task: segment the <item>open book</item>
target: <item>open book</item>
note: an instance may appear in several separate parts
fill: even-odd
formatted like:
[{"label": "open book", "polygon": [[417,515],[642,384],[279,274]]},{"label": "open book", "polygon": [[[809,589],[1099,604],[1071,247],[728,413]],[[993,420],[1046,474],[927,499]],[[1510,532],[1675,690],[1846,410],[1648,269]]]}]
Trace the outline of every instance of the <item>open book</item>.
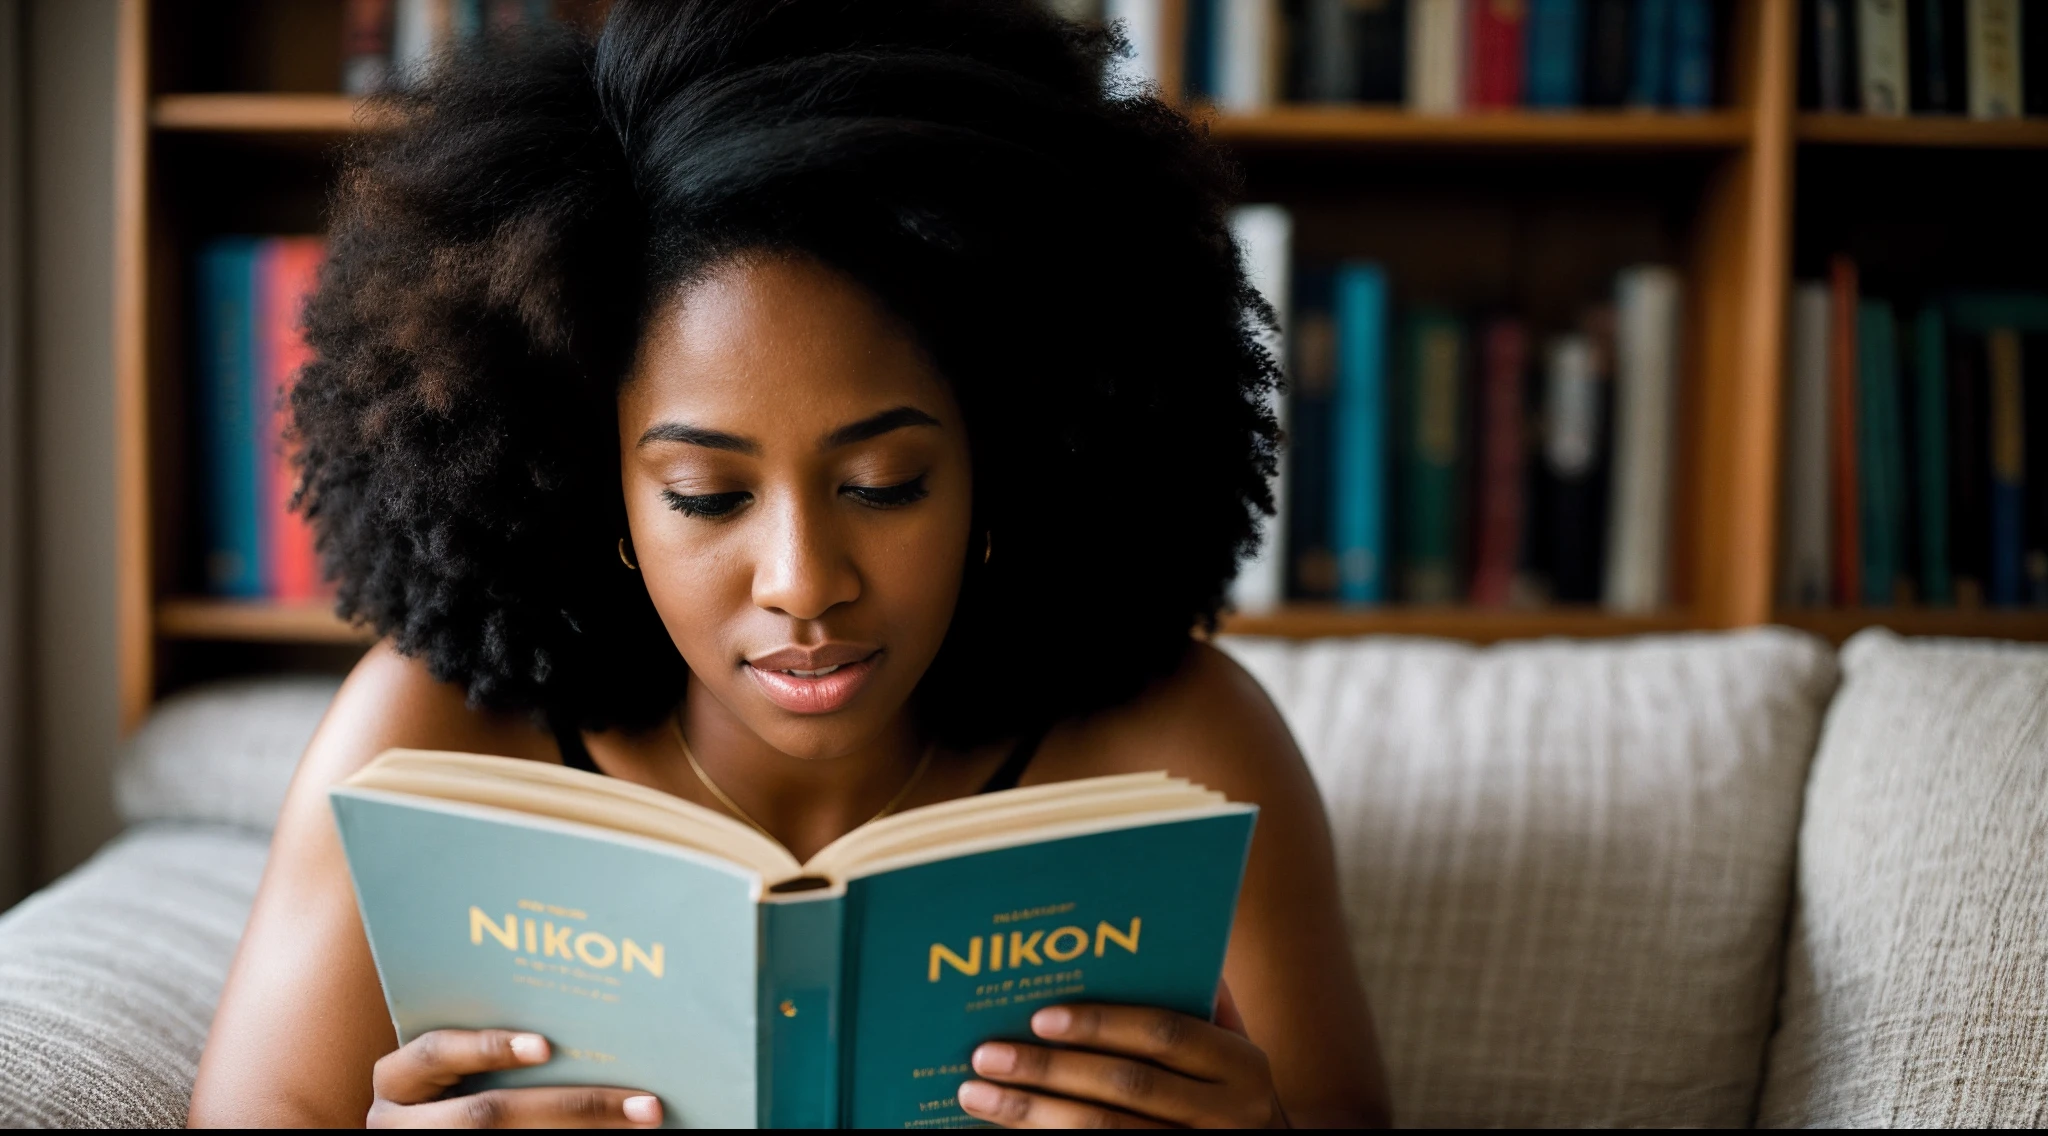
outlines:
[{"label": "open book", "polygon": [[1256,809],[1163,773],[1123,775],[1009,790],[904,811],[855,829],[801,865],[781,846],[735,819],[646,787],[550,764],[466,754],[393,749],[329,792],[367,933],[401,1043],[433,1028],[522,1028],[549,1036],[555,1055],[546,1065],[480,1078],[489,1085],[603,1084],[645,1089],[660,1096],[671,1127],[948,1127],[971,1121],[953,1099],[973,1047],[992,1038],[1029,1039],[1028,1018],[1044,1005],[1079,1000],[1155,1005],[1206,1017],[1211,1014]]}]

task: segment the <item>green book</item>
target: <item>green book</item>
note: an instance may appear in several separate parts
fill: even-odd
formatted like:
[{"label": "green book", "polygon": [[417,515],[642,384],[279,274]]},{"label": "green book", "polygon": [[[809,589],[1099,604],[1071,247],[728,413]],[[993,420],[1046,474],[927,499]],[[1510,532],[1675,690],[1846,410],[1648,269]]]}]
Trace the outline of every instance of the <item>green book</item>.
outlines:
[{"label": "green book", "polygon": [[1030,1039],[1029,1016],[1050,1003],[1093,1001],[1157,1006],[1210,1017],[1257,809],[1163,773],[1126,775],[1009,790],[906,811],[860,827],[800,865],[779,845],[729,817],[642,786],[550,764],[476,755],[391,750],[329,793],[370,945],[401,1044],[434,1028],[513,1028],[541,1033],[554,1044],[548,1064],[476,1078],[473,1087],[594,1083],[647,1090],[661,1098],[668,1127],[949,1127],[973,1123],[954,1100],[973,1047],[991,1038]]},{"label": "green book", "polygon": [[1857,412],[1856,416],[1860,546],[1863,604],[1883,607],[1894,602],[1902,540],[1904,495],[1904,460],[1899,397],[1897,331],[1890,304],[1879,299],[1859,302],[1857,325]]},{"label": "green book", "polygon": [[1457,498],[1465,360],[1462,332],[1456,317],[1439,309],[1420,309],[1411,315],[1408,324],[1409,361],[1406,370],[1408,389],[1404,400],[1403,485],[1401,508],[1403,599],[1413,603],[1451,603],[1459,600],[1457,561]]},{"label": "green book", "polygon": [[1916,435],[1916,476],[1920,579],[1924,600],[1931,605],[1952,605],[1955,599],[1949,554],[1948,420],[1947,339],[1944,319],[1940,308],[1931,304],[1918,311],[1913,346],[1915,354],[1913,412]]}]

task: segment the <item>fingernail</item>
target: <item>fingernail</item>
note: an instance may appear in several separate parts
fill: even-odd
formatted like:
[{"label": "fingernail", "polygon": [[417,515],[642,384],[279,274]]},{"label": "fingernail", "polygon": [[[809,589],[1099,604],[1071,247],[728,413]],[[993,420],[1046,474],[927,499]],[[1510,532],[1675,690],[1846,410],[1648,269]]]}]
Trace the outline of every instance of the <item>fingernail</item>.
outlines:
[{"label": "fingernail", "polygon": [[548,1053],[547,1041],[542,1037],[534,1034],[517,1034],[510,1039],[509,1046],[514,1056],[521,1061],[529,1063],[538,1063],[547,1059]]},{"label": "fingernail", "polygon": [[962,1084],[957,1093],[957,1101],[963,1109],[971,1111],[988,1112],[996,1109],[1000,1096],[1000,1090],[989,1084],[977,1081],[970,1081]]},{"label": "fingernail", "polygon": [[660,1121],[662,1112],[659,1100],[651,1095],[638,1095],[626,1099],[623,1103],[623,1112],[627,1119],[636,1123],[650,1124]]},{"label": "fingernail", "polygon": [[1066,1033],[1071,1027],[1073,1022],[1073,1014],[1064,1007],[1053,1007],[1036,1012],[1031,1021],[1033,1031],[1042,1036],[1055,1036]]},{"label": "fingernail", "polygon": [[1009,1073],[1016,1067],[1018,1054],[1012,1046],[999,1043],[991,1043],[980,1046],[972,1055],[972,1064],[976,1071],[984,1074],[997,1075]]}]

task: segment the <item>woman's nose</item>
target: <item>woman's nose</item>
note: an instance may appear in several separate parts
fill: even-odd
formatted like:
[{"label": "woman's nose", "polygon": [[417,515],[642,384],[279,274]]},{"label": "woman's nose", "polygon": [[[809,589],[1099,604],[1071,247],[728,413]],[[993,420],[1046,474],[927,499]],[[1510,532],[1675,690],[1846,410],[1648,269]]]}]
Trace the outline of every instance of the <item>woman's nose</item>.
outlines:
[{"label": "woman's nose", "polygon": [[851,602],[860,595],[860,578],[847,549],[830,520],[803,506],[793,504],[781,509],[773,522],[762,529],[765,544],[756,560],[752,598],[758,607],[801,620],[817,619],[839,604]]}]

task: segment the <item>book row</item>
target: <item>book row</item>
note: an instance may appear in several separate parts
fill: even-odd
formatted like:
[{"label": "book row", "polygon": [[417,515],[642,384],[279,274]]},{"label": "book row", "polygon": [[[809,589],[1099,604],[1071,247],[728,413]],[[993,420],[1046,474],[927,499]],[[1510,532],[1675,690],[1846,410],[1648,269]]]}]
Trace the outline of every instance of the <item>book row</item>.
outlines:
[{"label": "book row", "polygon": [[310,527],[289,508],[297,476],[284,451],[289,384],[310,356],[299,331],[302,305],[313,289],[323,254],[323,241],[312,237],[225,237],[207,242],[197,256],[194,333],[195,441],[199,479],[197,498],[205,542],[202,575],[209,595],[303,601],[323,595]]},{"label": "book row", "polygon": [[346,0],[343,16],[343,88],[346,94],[368,95],[417,72],[434,53],[452,45],[552,18],[585,19],[603,0]]},{"label": "book row", "polygon": [[1290,218],[1280,206],[1249,206],[1236,213],[1235,227],[1257,285],[1283,315],[1289,393],[1278,410],[1287,431],[1278,516],[1270,522],[1259,555],[1242,571],[1232,598],[1241,610],[1267,609],[1289,599],[1475,605],[1597,604],[1619,612],[1653,613],[1671,604],[1669,552],[1682,286],[1675,270],[1657,264],[1619,270],[1610,295],[1591,297],[1569,327],[1541,327],[1514,311],[1401,301],[1386,266],[1369,260],[1293,264]]},{"label": "book row", "polygon": [[1182,42],[1167,45],[1160,0],[1108,0],[1102,15],[1123,22],[1142,71],[1157,76],[1157,55],[1179,51],[1186,96],[1236,113],[1256,113],[1278,102],[1396,104],[1424,113],[1455,113],[1469,109],[1615,107],[1705,108],[1714,102],[1719,13],[1713,0],[1186,0]]},{"label": "book row", "polygon": [[2048,293],[1948,293],[1905,298],[1864,294],[1855,262],[1839,257],[1826,281],[1800,282],[1792,295],[1779,601],[1790,606],[2048,606]]},{"label": "book row", "polygon": [[2048,7],[2016,0],[1802,0],[1801,102],[1812,109],[1886,116],[1915,114],[1964,115],[1982,120],[2048,114]]}]

